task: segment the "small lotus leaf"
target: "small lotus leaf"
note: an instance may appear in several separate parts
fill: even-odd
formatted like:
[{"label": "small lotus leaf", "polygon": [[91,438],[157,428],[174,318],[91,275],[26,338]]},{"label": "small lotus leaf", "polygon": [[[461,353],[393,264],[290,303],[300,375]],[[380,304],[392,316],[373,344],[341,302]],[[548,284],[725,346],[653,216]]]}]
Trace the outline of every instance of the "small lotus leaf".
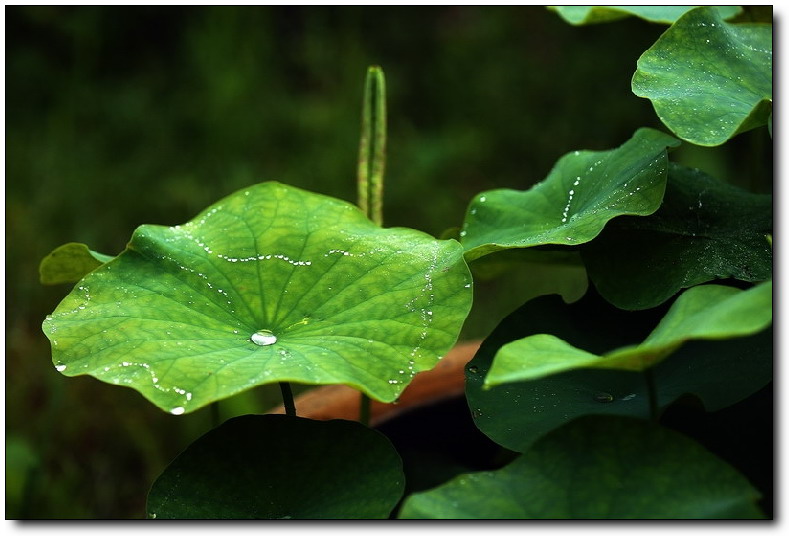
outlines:
[{"label": "small lotus leaf", "polygon": [[610,417],[585,417],[554,431],[508,465],[499,470],[464,474],[439,487],[406,497],[399,518],[438,519],[755,519],[763,517],[756,504],[760,494],[741,473],[694,441],[677,432],[635,419]]},{"label": "small lotus leaf", "polygon": [[669,28],[639,59],[632,81],[632,90],[637,96],[650,99],[657,114],[666,126],[680,138],[701,146],[720,145],[739,133],[767,124],[772,108],[772,25],[762,23],[732,24],[725,22],[714,7],[702,7],[690,11]]},{"label": "small lotus leaf", "polygon": [[469,206],[461,233],[461,242],[466,251],[467,259],[472,260],[499,250],[531,247],[549,244],[576,245],[589,241],[598,235],[609,220],[622,215],[649,215],[659,208],[664,193],[666,178],[667,148],[679,144],[677,140],[656,130],[643,128],[619,148],[607,151],[576,151],[563,156],[554,167],[546,179],[526,191],[503,189],[488,191],[476,196]]},{"label": "small lotus leaf", "polygon": [[382,434],[356,422],[340,420],[318,421],[282,415],[247,415],[231,419],[196,440],[170,464],[154,483],[148,496],[147,517],[156,519],[386,519],[403,494],[405,481],[400,458],[389,440]]}]

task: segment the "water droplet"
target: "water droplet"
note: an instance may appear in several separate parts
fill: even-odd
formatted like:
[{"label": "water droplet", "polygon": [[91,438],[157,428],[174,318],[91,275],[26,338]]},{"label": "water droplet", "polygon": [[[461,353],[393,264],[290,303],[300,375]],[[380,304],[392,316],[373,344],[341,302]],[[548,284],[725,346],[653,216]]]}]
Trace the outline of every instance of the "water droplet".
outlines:
[{"label": "water droplet", "polygon": [[176,407],[171,410],[170,411],[171,414],[176,415],[180,415],[184,413],[185,412],[185,408],[181,407]]},{"label": "water droplet", "polygon": [[63,372],[68,367],[64,364],[58,364],[60,365],[56,365],[55,367],[58,372]]},{"label": "water droplet", "polygon": [[150,519],[155,519],[157,518],[157,514],[155,513],[151,513],[150,515]]},{"label": "water droplet", "polygon": [[473,418],[476,418],[474,419],[481,417],[483,414],[482,410],[478,409],[474,409],[472,413]]},{"label": "water droplet", "polygon": [[621,400],[626,401],[632,400],[632,399],[636,397],[636,395],[634,392],[623,397]]},{"label": "water droplet", "polygon": [[269,330],[262,329],[258,331],[251,335],[250,340],[254,343],[258,345],[263,346],[271,345],[277,342],[277,337]]},{"label": "water droplet", "polygon": [[469,373],[476,374],[477,374],[479,370],[477,366],[473,365],[469,367],[468,368]]},{"label": "water droplet", "polygon": [[614,398],[610,393],[601,392],[594,394],[594,400],[601,403],[607,403],[611,402],[615,399]]}]

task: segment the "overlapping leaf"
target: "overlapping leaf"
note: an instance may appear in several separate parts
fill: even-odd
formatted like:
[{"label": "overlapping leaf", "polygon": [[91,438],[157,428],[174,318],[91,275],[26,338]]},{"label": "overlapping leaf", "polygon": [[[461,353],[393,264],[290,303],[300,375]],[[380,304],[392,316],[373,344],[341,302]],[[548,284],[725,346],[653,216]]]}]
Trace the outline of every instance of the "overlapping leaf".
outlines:
[{"label": "overlapping leaf", "polygon": [[318,421],[281,415],[247,415],[228,420],[193,443],[171,463],[153,485],[147,500],[147,517],[156,519],[386,519],[403,494],[405,482],[400,457],[385,436],[356,422],[340,420]]},{"label": "overlapping leaf", "polygon": [[644,128],[637,131],[633,137],[617,149],[606,151],[575,151],[564,156],[559,160],[546,179],[526,191],[501,189],[485,192],[474,198],[469,207],[461,233],[461,240],[468,259],[472,260],[498,250],[530,247],[549,244],[576,245],[592,240],[612,218],[623,215],[648,215],[658,209],[665,190],[667,154],[666,148],[679,144],[674,138],[655,130]]},{"label": "overlapping leaf", "polygon": [[718,278],[732,278],[750,282],[763,281],[772,277],[772,249],[766,237],[773,229],[772,196],[752,194],[714,179],[699,171],[671,164],[663,205],[655,214],[641,218],[623,217],[611,222],[598,238],[582,247],[582,255],[590,277],[602,295],[618,307],[626,309],[642,309],[656,306],[683,289]]},{"label": "overlapping leaf", "polygon": [[[494,441],[512,450],[523,452],[539,437],[576,417],[592,414],[625,415],[646,419],[651,415],[648,381],[644,373],[624,370],[591,368],[572,369],[533,380],[507,384],[483,390],[483,383],[500,348],[513,341],[541,333],[551,334],[592,354],[603,354],[614,348],[628,346],[646,338],[665,313],[666,308],[632,312],[617,309],[604,300],[591,288],[581,300],[568,306],[557,296],[544,296],[530,301],[506,318],[484,342],[472,361],[466,367],[466,395],[477,427]],[[741,401],[767,384],[772,379],[772,331],[768,328],[754,335],[724,340],[690,340],[667,358],[650,369],[653,380],[656,409],[661,410],[683,395],[695,394],[709,411],[715,411]]]},{"label": "overlapping leaf", "polygon": [[[662,5],[658,6],[548,6],[548,8],[556,12],[567,22],[574,25],[586,25],[614,21],[631,16],[635,16],[651,22],[665,23],[670,24],[692,9],[699,6],[681,6]],[[738,6],[714,6],[724,19],[729,19],[742,12],[742,8]]]},{"label": "overlapping leaf", "polygon": [[349,384],[382,401],[394,401],[416,372],[432,368],[454,342],[471,305],[471,278],[457,241],[439,241],[421,232],[405,229],[382,229],[366,219],[360,210],[344,202],[275,183],[264,183],[233,194],[209,208],[187,224],[170,228],[145,224],[135,232],[126,252],[86,276],[43,324],[52,344],[54,364],[65,375],[89,374],[107,382],[133,387],[159,407],[180,415],[256,385],[284,381],[318,384]]},{"label": "overlapping leaf", "polygon": [[658,325],[642,343],[612,350],[600,356],[578,348],[551,334],[537,334],[505,344],[498,350],[484,383],[485,387],[534,379],[576,368],[601,368],[640,371],[652,366],[666,358],[688,340],[725,339],[750,335],[765,329],[772,322],[772,282],[767,282],[745,291],[726,286],[714,285],[696,286],[686,291],[678,298]]},{"label": "overlapping leaf", "polygon": [[55,249],[42,260],[39,267],[40,282],[45,285],[54,285],[64,283],[74,283],[78,281],[88,273],[114,258],[91,250],[83,243],[67,243]]},{"label": "overlapping leaf", "polygon": [[398,517],[405,518],[452,519],[751,519],[764,517],[756,505],[759,494],[743,475],[695,442],[676,432],[637,420],[619,417],[586,417],[559,429],[542,439],[530,450],[502,469],[461,475],[438,488],[408,496]]},{"label": "overlapping leaf", "polygon": [[762,23],[732,24],[725,22],[715,7],[702,7],[690,11],[669,28],[637,61],[637,70],[632,79],[632,90],[638,96],[650,99],[657,114],[666,126],[682,139],[704,146],[720,145],[738,133],[767,124],[772,108],[772,25]]}]

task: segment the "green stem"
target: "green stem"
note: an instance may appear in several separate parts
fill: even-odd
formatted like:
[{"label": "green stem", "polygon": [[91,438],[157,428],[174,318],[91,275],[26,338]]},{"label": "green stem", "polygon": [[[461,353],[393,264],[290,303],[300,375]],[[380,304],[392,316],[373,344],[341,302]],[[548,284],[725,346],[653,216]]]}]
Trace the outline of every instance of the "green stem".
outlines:
[{"label": "green stem", "polygon": [[361,393],[360,400],[360,417],[359,419],[360,423],[368,427],[370,422],[371,404],[371,399],[365,393]]},{"label": "green stem", "polygon": [[384,73],[380,67],[372,66],[368,68],[365,84],[363,103],[361,132],[357,173],[358,197],[358,205],[367,216],[378,225],[383,225],[383,190],[386,154],[386,98]]},{"label": "green stem", "polygon": [[278,382],[282,393],[283,403],[285,410],[286,415],[296,417],[296,410],[292,392],[289,382]]}]

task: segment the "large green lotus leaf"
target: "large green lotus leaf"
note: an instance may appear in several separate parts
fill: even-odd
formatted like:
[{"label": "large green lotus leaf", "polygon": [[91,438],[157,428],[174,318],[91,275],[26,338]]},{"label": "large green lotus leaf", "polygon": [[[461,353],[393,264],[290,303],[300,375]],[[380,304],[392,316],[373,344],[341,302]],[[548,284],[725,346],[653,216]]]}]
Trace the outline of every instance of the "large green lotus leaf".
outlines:
[{"label": "large green lotus leaf", "polygon": [[682,139],[703,146],[719,145],[741,132],[767,124],[772,108],[772,25],[763,23],[731,24],[724,22],[717,10],[711,7],[702,7],[688,12],[674,24],[639,58],[632,82],[632,90],[637,96],[650,99],[657,114],[666,126]]},{"label": "large green lotus leaf", "polygon": [[64,283],[75,283],[87,274],[105,263],[110,261],[113,257],[90,250],[87,245],[80,243],[67,243],[55,249],[42,260],[39,266],[40,282],[45,285],[54,285]]},{"label": "large green lotus leaf", "polygon": [[524,191],[501,189],[484,192],[473,199],[468,209],[460,235],[467,259],[472,260],[498,250],[530,247],[549,244],[576,245],[593,240],[610,219],[623,215],[649,215],[659,208],[665,190],[667,153],[666,148],[680,144],[677,140],[656,130],[643,128],[619,148],[607,151],[576,151],[565,155],[558,161],[545,180]]},{"label": "large green lotus leaf", "polygon": [[439,487],[406,497],[399,518],[442,519],[755,519],[764,517],[756,505],[760,494],[741,473],[691,439],[677,432],[634,419],[619,417],[585,417],[562,427],[536,443],[530,450],[500,470],[464,474]]},{"label": "large green lotus leaf", "polygon": [[536,334],[505,344],[497,351],[482,388],[509,383],[534,379],[577,368],[599,368],[640,371],[652,366],[666,358],[688,340],[711,339],[725,339],[745,336],[760,332],[772,323],[772,282],[766,282],[745,291],[726,286],[708,285],[693,287],[685,292],[674,302],[666,315],[650,335],[640,344],[617,349],[599,355],[577,348],[558,337],[548,334]]},{"label": "large green lotus leaf", "polygon": [[[548,9],[555,11],[567,22],[573,25],[581,25],[594,24],[618,20],[632,15],[651,22],[672,24],[686,13],[697,6],[670,6],[548,6]],[[715,6],[716,10],[720,13],[722,18],[729,19],[741,13],[743,9],[739,6]]]},{"label": "large green lotus leaf", "polygon": [[[649,388],[646,373],[612,369],[586,368],[574,369],[537,379],[483,389],[483,382],[499,349],[510,342],[539,333],[551,334],[591,353],[598,354],[645,339],[666,311],[665,307],[642,311],[624,311],[611,306],[591,288],[581,300],[568,306],[557,296],[544,296],[530,301],[506,318],[483,343],[476,355],[466,366],[466,396],[477,427],[495,442],[512,450],[523,452],[539,437],[576,417],[592,414],[626,415],[646,419],[650,418]],[[649,369],[655,385],[657,410],[661,411],[683,395],[690,394],[697,396],[708,411],[715,411],[743,400],[766,385],[772,378],[772,330],[768,328],[754,335],[726,340],[691,340],[666,359]]]},{"label": "large green lotus leaf", "polygon": [[663,204],[655,214],[641,218],[623,217],[611,222],[596,240],[583,246],[582,255],[590,277],[602,295],[618,307],[625,309],[643,309],[659,305],[682,289],[712,280],[732,278],[751,282],[768,280],[772,277],[772,249],[765,235],[771,234],[773,226],[772,196],[750,193],[712,178],[702,172],[672,164],[669,168],[669,176]]},{"label": "large green lotus leaf", "polygon": [[239,192],[212,206],[185,225],[170,227],[144,225],[137,229],[127,249],[116,258],[87,275],[44,322],[44,331],[51,340],[55,366],[66,376],[90,374],[105,382],[131,386],[161,408],[181,415],[256,385],[289,381],[311,384],[348,384],[385,403],[395,400],[417,372],[432,368],[455,341],[472,302],[471,281],[459,243],[439,240],[410,229],[383,229],[370,222],[356,207],[341,201],[270,181]]},{"label": "large green lotus leaf", "polygon": [[154,483],[149,493],[146,508],[148,519],[386,519],[404,493],[405,480],[400,457],[388,439],[382,434],[356,422],[340,420],[318,421],[282,415],[247,415],[231,419],[196,440],[170,464]]}]

